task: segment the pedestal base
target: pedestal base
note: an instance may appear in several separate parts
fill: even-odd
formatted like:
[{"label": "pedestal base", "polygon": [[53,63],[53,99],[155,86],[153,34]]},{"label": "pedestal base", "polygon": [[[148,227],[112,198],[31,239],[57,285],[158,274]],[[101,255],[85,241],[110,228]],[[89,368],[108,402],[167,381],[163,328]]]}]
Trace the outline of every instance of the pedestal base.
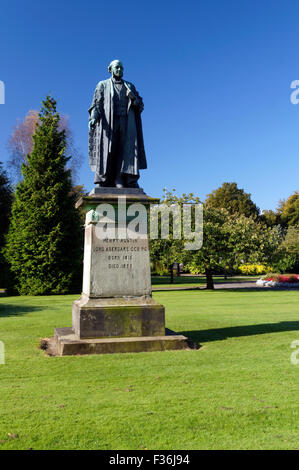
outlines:
[{"label": "pedestal base", "polygon": [[80,299],[73,302],[72,313],[72,325],[74,333],[79,339],[96,338],[124,337],[165,336],[165,310],[163,305],[157,303],[149,296],[126,298],[103,298],[97,299],[89,298],[83,294]]},{"label": "pedestal base", "polygon": [[166,328],[166,335],[162,336],[156,336],[117,338],[85,339],[80,339],[74,333],[72,328],[56,328],[54,332],[55,336],[48,348],[50,353],[58,356],[73,355],[96,354],[127,353],[146,352],[185,349],[190,349],[186,337],[181,335],[177,335]]}]

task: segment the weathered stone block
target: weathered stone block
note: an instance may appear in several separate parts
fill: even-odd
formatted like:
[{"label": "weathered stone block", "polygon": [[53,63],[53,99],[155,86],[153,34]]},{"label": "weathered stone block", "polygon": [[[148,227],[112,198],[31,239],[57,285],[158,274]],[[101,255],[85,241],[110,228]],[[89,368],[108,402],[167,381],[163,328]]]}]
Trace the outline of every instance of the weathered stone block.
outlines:
[{"label": "weathered stone block", "polygon": [[162,351],[184,349],[190,349],[187,338],[182,335],[177,335],[171,332],[162,336],[146,337],[116,338],[88,339],[79,339],[73,332],[71,328],[56,328],[54,334],[54,345],[51,349],[51,353],[58,356],[73,355],[96,354],[129,353]]},{"label": "weathered stone block", "polygon": [[74,333],[80,338],[122,337],[147,336],[154,336],[165,335],[165,311],[164,307],[156,302],[150,297],[128,298],[92,299],[87,297],[83,294],[81,298],[73,302],[72,317],[72,321]]},{"label": "weathered stone block", "polygon": [[147,237],[143,239],[139,238],[111,239],[102,239],[97,236],[97,226],[91,223],[85,227],[84,263],[83,284],[83,293],[90,297],[106,297],[139,296],[151,295],[151,287],[150,266],[148,241]]}]

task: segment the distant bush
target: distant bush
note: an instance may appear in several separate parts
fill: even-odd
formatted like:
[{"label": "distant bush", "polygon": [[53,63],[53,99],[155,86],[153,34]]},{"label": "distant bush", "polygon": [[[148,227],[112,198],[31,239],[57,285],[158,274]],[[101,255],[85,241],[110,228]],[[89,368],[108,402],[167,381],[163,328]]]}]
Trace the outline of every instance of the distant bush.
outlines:
[{"label": "distant bush", "polygon": [[189,262],[191,263],[186,263],[184,266],[184,272],[187,272],[193,275],[200,274],[202,272],[202,268],[195,262]]},{"label": "distant bush", "polygon": [[153,272],[159,276],[162,276],[169,275],[169,267],[167,266],[163,263],[159,261],[157,261],[154,263],[154,267]]}]

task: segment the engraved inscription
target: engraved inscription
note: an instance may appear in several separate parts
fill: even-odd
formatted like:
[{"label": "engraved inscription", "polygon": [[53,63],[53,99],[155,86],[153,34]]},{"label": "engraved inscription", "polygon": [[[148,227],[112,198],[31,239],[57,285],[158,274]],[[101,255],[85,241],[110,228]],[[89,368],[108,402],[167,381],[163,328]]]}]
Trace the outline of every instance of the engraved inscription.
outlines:
[{"label": "engraved inscription", "polygon": [[148,241],[143,239],[108,239],[97,240],[97,245],[93,247],[93,252],[95,255],[100,254],[102,263],[109,269],[126,269],[130,270],[133,269],[133,263],[134,259],[138,253],[143,252],[148,252]]}]

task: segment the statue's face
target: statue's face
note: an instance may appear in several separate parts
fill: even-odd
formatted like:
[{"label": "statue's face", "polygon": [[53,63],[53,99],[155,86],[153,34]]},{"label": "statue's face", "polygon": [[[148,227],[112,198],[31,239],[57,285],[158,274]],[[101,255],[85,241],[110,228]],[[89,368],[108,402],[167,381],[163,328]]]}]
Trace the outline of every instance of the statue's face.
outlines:
[{"label": "statue's face", "polygon": [[121,78],[123,75],[123,70],[124,70],[123,66],[121,62],[115,62],[111,67],[111,71],[112,75],[116,77],[117,78]]}]

